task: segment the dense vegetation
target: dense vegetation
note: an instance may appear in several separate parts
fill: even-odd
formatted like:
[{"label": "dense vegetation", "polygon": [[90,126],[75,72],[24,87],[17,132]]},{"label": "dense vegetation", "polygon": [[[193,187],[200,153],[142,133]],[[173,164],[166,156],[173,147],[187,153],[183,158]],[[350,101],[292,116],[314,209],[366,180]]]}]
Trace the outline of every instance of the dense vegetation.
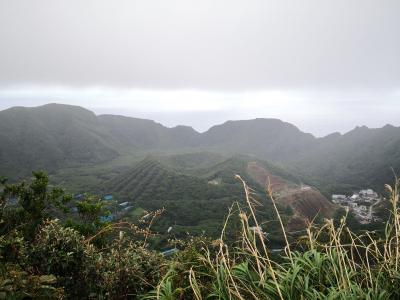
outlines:
[{"label": "dense vegetation", "polygon": [[364,188],[371,187],[378,191],[382,191],[384,184],[392,180],[393,174],[400,171],[400,129],[391,125],[387,125],[381,128],[371,129],[364,126],[355,129],[343,135],[335,134],[326,137],[319,140],[315,147],[306,154],[298,158],[296,163],[294,164],[302,174],[313,177],[311,181],[329,192],[341,192],[346,191],[350,194],[356,187]]},{"label": "dense vegetation", "polygon": [[126,117],[108,115],[98,116],[80,107],[52,104],[35,108],[14,108],[0,112],[0,164],[2,175],[6,175],[13,179],[19,179],[30,175],[31,170],[42,169],[57,173],[59,178],[67,185],[74,182],[74,178],[79,174],[92,184],[99,183],[99,177],[93,174],[101,168],[101,175],[106,177],[117,172],[125,166],[141,160],[150,153],[165,154],[182,154],[184,158],[177,158],[177,162],[184,160],[189,164],[194,162],[194,156],[184,157],[188,153],[208,151],[210,160],[216,163],[216,153],[228,157],[238,154],[244,154],[268,161],[281,166],[307,183],[317,187],[327,195],[340,192],[369,187],[381,191],[383,185],[391,179],[393,174],[392,169],[399,172],[400,164],[400,129],[390,125],[377,129],[359,127],[343,135],[337,133],[321,138],[317,138],[301,131],[293,125],[274,119],[259,119],[244,121],[230,121],[213,127],[204,133],[199,133],[189,127],[182,126],[167,128],[153,121]]},{"label": "dense vegetation", "polygon": [[[392,212],[384,231],[353,233],[346,225],[346,217],[336,222],[328,219],[321,224],[310,223],[303,235],[294,240],[287,236],[279,211],[275,204],[271,185],[267,191],[280,228],[285,247],[277,252],[272,249],[268,233],[257,229],[262,227],[257,218],[257,208],[260,204],[247,184],[238,176],[236,180],[242,187],[242,204],[238,203],[231,206],[218,239],[212,240],[202,236],[170,241],[171,245],[178,248],[179,252],[170,257],[165,257],[148,248],[148,241],[156,235],[149,227],[162,212],[150,213],[135,224],[122,221],[112,223],[99,221],[107,212],[100,201],[88,194],[78,203],[76,215],[69,213],[72,199],[62,189],[49,187],[47,175],[38,171],[30,182],[9,184],[3,179],[0,197],[0,299],[25,299],[29,298],[50,299],[285,299],[400,299],[399,289],[400,281],[400,213],[398,208],[399,180],[393,188],[388,187]],[[232,223],[237,231],[233,237],[228,234]]]},{"label": "dense vegetation", "polygon": [[[161,255],[147,249],[145,240],[150,234],[145,226],[136,226],[122,222],[111,224],[100,221],[101,216],[106,213],[100,201],[88,196],[77,205],[79,215],[75,218],[67,211],[71,198],[58,188],[49,188],[48,178],[43,172],[34,173],[33,182],[9,185],[2,181],[0,214],[0,299],[60,299],[65,297],[69,299],[105,298],[136,297],[154,289],[163,274],[162,264],[164,261]],[[112,235],[117,228],[120,232],[118,236]]]},{"label": "dense vegetation", "polygon": [[[142,299],[399,299],[400,227],[398,204],[398,181],[390,191],[390,201],[378,208],[380,217],[389,221],[384,229],[380,224],[360,225],[351,214],[334,206],[319,191],[330,197],[331,192],[350,193],[355,189],[371,187],[380,191],[393,173],[389,166],[399,167],[400,134],[398,128],[387,126],[381,129],[358,128],[344,135],[336,134],[319,139],[302,132],[292,125],[276,120],[262,119],[224,123],[201,134],[188,127],[167,128],[152,121],[115,116],[99,116],[78,107],[48,105],[40,108],[14,108],[0,113],[0,175],[10,175],[11,181],[0,180],[0,299]],[[19,182],[18,178],[27,178],[30,169],[47,168],[54,176],[52,183],[44,172],[36,172],[31,180]],[[172,256],[164,257],[159,252],[169,248],[181,250]],[[61,184],[75,193],[74,198],[53,184]],[[113,201],[104,201],[104,194],[113,194]],[[309,190],[302,190],[303,184],[309,185]],[[270,159],[273,164],[257,158]],[[391,214],[385,210],[391,204]]]},{"label": "dense vegetation", "polygon": [[[154,225],[154,229],[161,233],[159,243],[166,240],[172,235],[181,238],[188,233],[195,234],[203,233],[213,238],[218,237],[222,228],[221,221],[224,217],[228,208],[235,202],[243,204],[244,194],[240,183],[234,179],[234,174],[241,174],[245,180],[251,184],[258,195],[263,196],[266,180],[257,181],[253,178],[247,169],[250,161],[264,171],[268,169],[275,177],[286,183],[298,188],[291,180],[297,179],[278,168],[261,161],[256,162],[253,158],[238,156],[204,168],[189,168],[183,167],[180,161],[176,163],[175,159],[168,157],[157,158],[153,157],[146,158],[118,176],[103,184],[104,193],[112,193],[121,202],[128,202],[131,208],[122,214],[126,220],[132,221],[136,220],[140,212],[157,210],[162,207],[165,211],[162,218]],[[257,207],[257,213],[261,222],[268,222],[270,229],[277,229],[276,218],[270,201],[266,201],[263,206]],[[323,202],[331,204],[321,196],[316,200],[314,208],[304,215],[313,217],[319,213],[326,217],[325,211],[320,212]],[[277,204],[286,222],[293,215],[290,206],[297,207],[294,203],[289,205],[278,200]],[[305,202],[309,202],[310,198],[304,195],[299,195]],[[171,232],[166,233],[169,227]]]}]

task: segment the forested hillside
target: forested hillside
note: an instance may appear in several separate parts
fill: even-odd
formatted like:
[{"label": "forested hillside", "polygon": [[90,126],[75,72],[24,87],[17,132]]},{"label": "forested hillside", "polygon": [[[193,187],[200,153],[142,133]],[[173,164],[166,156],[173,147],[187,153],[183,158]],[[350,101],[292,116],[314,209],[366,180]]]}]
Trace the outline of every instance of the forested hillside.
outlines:
[{"label": "forested hillside", "polygon": [[348,189],[348,192],[357,187],[363,188],[372,187],[377,190],[382,191],[384,184],[393,181],[394,173],[400,173],[400,128],[388,125],[382,128],[370,129],[364,126],[355,129],[343,135],[337,134],[333,134],[324,138],[318,139],[314,147],[304,155],[298,156],[295,165],[300,173],[313,177],[313,182],[319,182],[319,185],[332,186],[331,191],[339,192],[341,188]]},{"label": "forested hillside", "polygon": [[118,153],[108,138],[108,134],[101,125],[94,113],[79,107],[60,105],[47,105],[42,107],[30,108],[16,107],[0,112],[0,164],[1,174],[12,178],[29,175],[33,170],[42,169],[53,171],[68,166],[95,163],[110,160],[118,156]]},{"label": "forested hillside", "polygon": [[105,165],[111,169],[116,165],[128,165],[134,163],[150,154],[175,154],[177,160],[193,163],[192,158],[184,159],[177,157],[194,153],[207,153],[213,164],[216,156],[229,157],[240,153],[271,162],[284,168],[288,172],[309,184],[318,186],[327,195],[333,192],[349,192],[353,189],[371,187],[380,190],[384,183],[391,181],[394,171],[400,171],[400,128],[388,125],[379,129],[370,129],[366,127],[359,127],[343,135],[337,133],[321,138],[317,138],[301,131],[293,125],[274,119],[259,119],[244,121],[231,121],[213,127],[204,133],[199,133],[190,127],[180,126],[169,128],[150,120],[108,115],[97,116],[88,110],[78,107],[54,104],[33,108],[17,107],[0,112],[0,159],[1,175],[8,176],[11,180],[28,176],[32,170],[41,169],[56,173],[72,168],[82,168]]},{"label": "forested hillside", "polygon": [[309,187],[305,189],[298,184],[295,177],[281,169],[266,162],[243,156],[237,156],[208,167],[202,168],[183,168],[181,163],[175,162],[174,166],[163,163],[163,161],[170,161],[170,157],[148,157],[133,166],[127,171],[102,184],[103,194],[113,194],[120,203],[126,203],[126,210],[121,217],[133,220],[140,211],[152,211],[162,208],[166,209],[155,228],[162,233],[171,227],[175,235],[181,237],[188,232],[192,234],[199,234],[203,232],[212,237],[217,237],[222,225],[220,221],[235,202],[245,205],[242,183],[234,178],[237,173],[247,182],[252,185],[254,194],[260,204],[257,208],[257,215],[262,222],[270,222],[269,226],[272,232],[278,229],[278,224],[274,216],[272,204],[267,189],[270,182],[275,196],[277,205],[282,214],[285,223],[292,231],[303,227],[307,220],[311,220],[318,215],[320,218],[332,216],[336,209],[331,203],[314,188]]},{"label": "forested hillside", "polygon": [[282,162],[291,161],[299,155],[307,153],[314,145],[316,138],[310,134],[301,132],[298,128],[293,125],[277,119],[253,119],[255,120],[235,121],[230,121],[213,127],[203,134],[203,145],[210,147],[216,151],[233,154],[238,153],[252,155],[268,161]]},{"label": "forested hillside", "polygon": [[[164,217],[162,211],[146,212],[135,219],[125,218],[113,221],[104,220],[105,215],[109,214],[106,202],[87,194],[75,201],[59,187],[49,187],[46,174],[38,172],[31,181],[10,185],[4,180],[0,181],[0,262],[0,297],[4,299],[91,299],[257,299],[398,299],[400,295],[398,287],[400,280],[398,266],[400,249],[398,244],[399,234],[398,181],[388,191],[393,217],[386,222],[386,230],[362,233],[352,231],[346,224],[346,217],[339,220],[326,219],[321,223],[314,222],[307,226],[306,236],[292,235],[285,223],[289,213],[269,204],[264,205],[273,218],[265,222],[253,189],[238,177],[242,197],[226,217],[220,220],[223,225],[217,239],[213,238],[213,233],[204,223],[203,234],[176,236],[176,225],[170,226],[166,232],[154,232],[158,222]],[[169,170],[165,170],[158,162],[147,160],[139,164],[125,183],[129,185],[133,178],[156,172],[168,177],[180,177]],[[251,164],[250,169],[253,177],[261,180],[263,167]],[[160,253],[149,247],[153,244],[174,247]],[[274,182],[281,187],[294,185],[275,175]],[[198,213],[196,201],[192,201],[192,213]],[[177,206],[176,218],[182,217]]]}]

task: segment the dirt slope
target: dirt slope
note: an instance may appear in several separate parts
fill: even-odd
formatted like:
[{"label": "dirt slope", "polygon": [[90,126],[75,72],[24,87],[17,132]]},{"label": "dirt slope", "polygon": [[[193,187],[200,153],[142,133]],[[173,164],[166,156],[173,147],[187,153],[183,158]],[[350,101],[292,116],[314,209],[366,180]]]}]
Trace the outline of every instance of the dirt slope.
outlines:
[{"label": "dirt slope", "polygon": [[332,217],[337,207],[334,205],[316,189],[312,187],[304,186],[299,185],[284,179],[281,177],[273,174],[263,166],[256,162],[249,162],[247,168],[248,175],[259,184],[265,187],[270,182],[276,202],[286,206],[290,206],[294,212],[294,214],[289,222],[289,226],[291,230],[295,230],[301,227],[304,227],[305,222],[319,216],[326,218]]}]

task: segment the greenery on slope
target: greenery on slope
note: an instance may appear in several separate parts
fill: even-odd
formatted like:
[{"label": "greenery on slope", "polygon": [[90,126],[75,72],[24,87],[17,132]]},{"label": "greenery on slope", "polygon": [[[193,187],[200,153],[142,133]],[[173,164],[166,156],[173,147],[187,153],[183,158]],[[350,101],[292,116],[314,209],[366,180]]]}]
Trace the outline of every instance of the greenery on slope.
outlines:
[{"label": "greenery on slope", "polygon": [[203,141],[204,145],[215,151],[222,153],[237,154],[244,154],[249,155],[273,162],[287,162],[293,160],[293,158],[305,153],[311,149],[316,140],[312,135],[302,132],[295,126],[277,119],[264,119],[260,118],[252,120],[229,121],[211,128],[203,134]]},{"label": "greenery on slope", "polygon": [[[234,178],[234,174],[241,174],[255,189],[264,205],[258,209],[263,222],[270,222],[269,226],[276,227],[270,204],[263,195],[267,177],[257,180],[248,174],[248,163],[256,164],[262,169],[266,168],[271,176],[277,176],[290,185],[299,187],[301,180],[283,169],[266,162],[247,156],[240,155],[227,159],[223,156],[208,152],[190,153],[157,156],[152,155],[143,160],[132,164],[132,161],[138,160],[141,156],[131,156],[117,160],[112,163],[104,163],[88,167],[70,168],[61,170],[52,176],[52,183],[63,185],[76,194],[81,194],[87,192],[99,195],[111,194],[115,195],[116,202],[110,209],[113,217],[126,219],[132,221],[136,220],[146,212],[164,207],[166,209],[163,217],[154,229],[164,234],[158,239],[157,245],[161,246],[172,236],[182,237],[188,232],[192,234],[200,234],[204,232],[213,237],[218,236],[221,228],[221,220],[224,216],[227,209],[234,201],[241,201],[242,188]],[[285,200],[283,204],[278,200],[279,209],[284,213],[286,221],[293,216],[293,210],[294,206]],[[290,229],[295,230],[303,223],[302,218],[296,217],[291,223]],[[319,195],[312,204],[320,208],[323,203],[317,203],[325,199]],[[308,203],[311,198],[298,194]],[[128,201],[128,205],[122,208],[117,205]],[[315,213],[311,211],[304,215],[308,217],[311,213],[313,218]],[[166,232],[169,227],[173,227],[170,233]],[[138,214],[139,209],[143,214]],[[304,211],[298,211],[303,215]]]},{"label": "greenery on slope", "polygon": [[400,172],[400,128],[388,125],[378,129],[370,129],[366,127],[359,127],[343,135],[336,134],[320,139],[313,149],[310,150],[306,155],[298,157],[296,164],[298,172],[304,175],[310,176],[310,180],[317,184],[321,188],[325,189],[329,193],[347,192],[350,193],[355,189],[372,187],[376,190],[381,191],[384,184],[393,178],[393,172]]},{"label": "greenery on slope", "polygon": [[[212,237],[218,236],[221,229],[221,222],[228,208],[235,202],[242,202],[243,192],[240,184],[234,180],[234,174],[245,172],[246,161],[232,159],[213,167],[209,168],[197,175],[188,175],[189,169],[184,174],[182,170],[174,169],[161,163],[157,159],[147,158],[136,165],[130,170],[118,176],[104,184],[104,190],[115,195],[124,201],[129,201],[133,207],[139,207],[149,211],[165,207],[165,212],[154,229],[164,233],[169,227],[173,227],[171,234],[182,238],[188,231],[192,234],[199,234],[203,232]],[[274,220],[270,205],[259,208],[259,213],[263,220]],[[263,189],[257,188],[261,194]]]},{"label": "greenery on slope", "polygon": [[[31,182],[9,185],[3,179],[1,187],[0,202],[0,299],[83,299],[94,298],[99,299],[136,298],[154,288],[163,273],[161,265],[164,261],[160,255],[147,249],[142,237],[148,235],[146,228],[124,223],[113,224],[100,222],[100,217],[104,214],[103,205],[92,197],[87,198],[78,203],[79,218],[73,218],[67,207],[72,198],[58,188],[48,187],[48,177],[38,171]],[[112,235],[116,228],[122,232],[118,235]]]},{"label": "greenery on slope", "polygon": [[[9,185],[3,179],[0,197],[0,299],[204,299],[357,299],[400,299],[399,287],[400,283],[400,212],[398,206],[400,181],[388,189],[390,196],[391,214],[384,231],[356,234],[347,229],[345,217],[337,223],[327,219],[323,225],[310,224],[304,235],[294,242],[286,238],[284,224],[280,223],[282,238],[287,242],[284,251],[278,252],[272,251],[270,241],[261,230],[253,230],[253,225],[260,226],[256,213],[256,202],[250,188],[240,177],[235,179],[242,185],[244,197],[241,201],[248,206],[234,205],[226,219],[219,239],[213,240],[201,237],[172,242],[180,251],[169,258],[148,249],[146,241],[153,234],[144,223],[132,224],[124,222],[104,224],[90,233],[82,233],[79,228],[74,229],[61,220],[54,219],[53,214],[69,214],[65,209],[71,200],[61,189],[48,187],[48,178],[42,173],[35,173],[32,182]],[[239,228],[234,242],[225,240],[230,218],[239,219]],[[100,216],[98,209],[81,209],[83,216]],[[274,205],[273,191],[269,190],[269,196]],[[279,217],[279,211],[273,207],[273,212]],[[150,223],[154,222],[155,212],[152,216]],[[88,201],[86,208],[93,202]]]},{"label": "greenery on slope", "polygon": [[54,104],[36,108],[26,108],[18,107],[0,112],[0,163],[2,176],[6,175],[14,179],[27,176],[32,170],[41,169],[52,171],[68,166],[74,166],[101,162],[115,158],[119,154],[104,138],[105,133],[102,129],[95,115],[91,112],[81,108]]},{"label": "greenery on slope", "polygon": [[[115,166],[129,165],[149,154],[161,155],[170,154],[184,155],[198,152],[219,153],[209,156],[210,162],[218,163],[217,155],[228,157],[238,154],[242,154],[269,161],[286,169],[308,184],[316,186],[328,197],[332,193],[350,193],[355,189],[370,187],[379,190],[393,175],[392,168],[398,173],[400,166],[400,129],[389,125],[379,129],[357,128],[343,135],[335,134],[322,138],[316,138],[301,131],[293,125],[274,119],[259,119],[244,121],[231,121],[213,127],[205,133],[199,133],[188,127],[182,126],[167,128],[153,121],[112,115],[97,116],[83,108],[65,105],[53,104],[35,108],[13,108],[0,112],[0,175],[7,175],[13,180],[27,177],[32,170],[42,169],[58,174],[59,182],[74,180],[74,168],[81,172],[107,166],[112,174],[121,170]],[[92,172],[87,172],[82,181],[86,180],[91,184],[100,183]],[[193,156],[185,161],[195,161]],[[204,168],[208,166],[199,164],[198,168]]]},{"label": "greenery on slope", "polygon": [[[145,299],[299,299],[400,299],[400,244],[400,211],[398,207],[400,183],[397,179],[394,187],[387,186],[390,193],[391,215],[383,232],[367,232],[363,234],[355,234],[346,227],[346,218],[342,218],[337,225],[331,220],[326,220],[322,226],[309,225],[306,234],[295,243],[287,243],[279,258],[269,251],[269,244],[261,232],[251,232],[249,222],[257,222],[257,216],[252,213],[254,204],[249,187],[243,182],[250,214],[239,210],[242,227],[241,234],[235,247],[225,242],[223,231],[220,239],[211,244],[201,242],[193,244],[177,257],[171,266],[168,273],[155,291]],[[284,237],[285,231],[283,224],[281,224]]]},{"label": "greenery on slope", "polygon": [[[165,208],[164,216],[155,227],[156,231],[163,232],[172,227],[171,235],[166,233],[165,237],[173,235],[181,237],[187,233],[198,234],[203,232],[212,237],[218,236],[221,229],[220,221],[224,216],[228,208],[235,202],[242,203],[243,193],[241,185],[234,178],[234,174],[240,174],[245,180],[251,184],[263,204],[256,209],[262,223],[267,223],[271,229],[276,229],[276,221],[270,200],[263,195],[269,175],[276,183],[280,182],[282,195],[276,203],[286,222],[291,222],[291,230],[297,230],[306,219],[312,219],[319,214],[319,218],[331,216],[335,210],[334,206],[316,190],[302,191],[297,177],[271,164],[245,156],[237,156],[204,168],[195,168],[181,167],[190,164],[185,159],[183,165],[181,160],[177,160],[177,156],[173,156],[174,165],[169,157],[149,157],[135,165],[128,171],[123,173],[102,185],[105,193],[112,193],[122,202],[128,201],[132,209],[139,208],[146,210]],[[249,165],[255,165],[264,172],[260,178],[256,179],[249,169]],[[193,154],[189,157],[193,157],[197,160],[198,156]],[[166,160],[170,165],[164,164]]]}]

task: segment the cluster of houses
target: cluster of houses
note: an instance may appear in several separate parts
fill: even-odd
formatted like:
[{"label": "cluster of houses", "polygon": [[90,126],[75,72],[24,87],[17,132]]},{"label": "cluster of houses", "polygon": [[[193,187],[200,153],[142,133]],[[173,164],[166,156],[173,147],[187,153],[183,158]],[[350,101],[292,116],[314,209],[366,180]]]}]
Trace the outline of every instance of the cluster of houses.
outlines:
[{"label": "cluster of houses", "polygon": [[[127,201],[119,203],[115,199],[114,195],[109,194],[102,197],[102,201],[106,202],[108,207],[111,212],[111,214],[104,216],[100,217],[100,221],[103,222],[110,222],[120,217],[128,212],[134,206],[128,205],[131,203]],[[85,194],[77,194],[73,197],[76,201],[80,201],[84,199],[85,198]],[[75,214],[78,211],[76,207],[73,207],[72,210]]]},{"label": "cluster of houses", "polygon": [[103,198],[104,201],[108,202],[108,206],[111,212],[113,212],[107,217],[111,217],[111,220],[105,220],[107,221],[111,221],[119,218],[126,214],[134,206],[128,205],[131,203],[127,201],[118,203],[118,201],[115,201],[115,199],[113,195],[105,195]]},{"label": "cluster of houses", "polygon": [[358,220],[363,224],[367,224],[373,222],[379,221],[377,217],[374,217],[373,207],[378,203],[381,199],[376,192],[371,189],[364,189],[350,196],[343,195],[337,194],[332,195],[332,202],[348,208],[352,211]]}]

